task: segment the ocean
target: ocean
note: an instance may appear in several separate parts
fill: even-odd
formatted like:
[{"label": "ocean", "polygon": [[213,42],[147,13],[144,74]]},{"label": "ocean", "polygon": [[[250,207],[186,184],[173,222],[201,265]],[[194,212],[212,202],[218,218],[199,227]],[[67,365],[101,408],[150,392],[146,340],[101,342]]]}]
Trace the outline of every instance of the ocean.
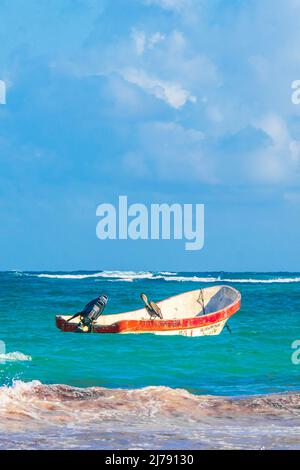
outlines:
[{"label": "ocean", "polygon": [[[0,449],[46,449],[51,448],[100,449],[163,449],[300,448],[300,365],[292,361],[293,343],[300,338],[300,273],[150,272],[99,271],[91,272],[45,272],[0,272],[0,295],[2,327],[0,339],[6,346],[0,357]],[[226,329],[218,336],[196,337],[141,335],[85,334],[63,333],[55,327],[55,314],[72,314],[84,307],[87,302],[104,292],[110,298],[105,313],[116,313],[141,307],[140,293],[144,292],[155,301],[189,290],[217,284],[231,285],[242,293],[242,308],[229,320],[230,332]]]}]

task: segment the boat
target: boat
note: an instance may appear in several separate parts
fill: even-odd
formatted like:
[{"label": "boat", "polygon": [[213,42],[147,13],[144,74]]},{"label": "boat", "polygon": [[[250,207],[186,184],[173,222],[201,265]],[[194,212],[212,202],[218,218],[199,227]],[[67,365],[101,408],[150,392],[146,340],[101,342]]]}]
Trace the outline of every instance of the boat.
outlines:
[{"label": "boat", "polygon": [[[220,334],[229,318],[239,310],[241,305],[241,293],[233,287],[220,285],[186,292],[165,299],[156,303],[150,302],[155,311],[161,312],[161,318],[155,313],[154,318],[147,304],[142,308],[122,313],[101,315],[92,325],[91,332],[98,333],[111,333],[130,334],[150,333],[158,335],[172,335],[195,336],[216,335]],[[66,315],[56,315],[56,327],[65,332],[74,332],[78,331],[81,319]]]}]

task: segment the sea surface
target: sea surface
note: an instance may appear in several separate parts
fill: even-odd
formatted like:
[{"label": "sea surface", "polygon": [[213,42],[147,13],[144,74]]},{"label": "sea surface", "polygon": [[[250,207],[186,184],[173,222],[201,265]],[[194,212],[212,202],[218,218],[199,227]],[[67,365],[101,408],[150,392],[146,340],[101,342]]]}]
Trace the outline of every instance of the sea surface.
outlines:
[{"label": "sea surface", "polygon": [[[1,341],[0,346],[0,449],[99,449],[224,449],[239,448],[268,449],[300,449],[300,365],[292,362],[293,343],[300,338],[300,273],[213,273],[100,271],[96,272],[0,272]],[[63,333],[55,327],[55,314],[74,314],[90,300],[104,292],[110,299],[105,313],[116,313],[141,307],[140,293],[145,292],[151,300],[158,301],[181,292],[217,284],[231,285],[241,291],[243,307],[229,321],[231,333],[225,328],[219,336],[196,337],[141,335],[85,334]]]}]

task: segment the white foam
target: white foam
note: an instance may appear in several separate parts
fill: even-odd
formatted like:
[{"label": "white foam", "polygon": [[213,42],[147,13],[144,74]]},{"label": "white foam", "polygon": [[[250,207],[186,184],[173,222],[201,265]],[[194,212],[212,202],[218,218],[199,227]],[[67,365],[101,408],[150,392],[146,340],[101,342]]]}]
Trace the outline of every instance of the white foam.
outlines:
[{"label": "white foam", "polygon": [[253,284],[291,283],[300,283],[300,277],[281,277],[259,278],[234,278],[217,276],[199,276],[195,275],[191,276],[180,276],[173,272],[163,271],[155,273],[148,271],[115,271],[103,271],[94,273],[80,274],[75,274],[69,273],[65,274],[45,273],[38,274],[14,273],[18,275],[28,275],[40,278],[59,279],[70,279],[77,280],[93,278],[97,279],[100,278],[109,280],[111,282],[131,282],[135,280],[141,280],[145,279],[154,280],[161,280],[177,282],[195,282],[210,283],[221,282]]},{"label": "white foam", "polygon": [[[291,434],[289,423],[293,420],[295,431],[299,430],[299,392],[237,397],[194,395],[186,390],[155,386],[138,389],[108,389],[100,387],[80,388],[60,384],[44,385],[38,381],[29,382],[15,381],[12,387],[0,386],[0,449],[96,449],[100,447],[109,450],[117,448],[124,449],[154,449],[177,448],[206,449],[210,448],[229,449],[241,448],[246,449],[274,448],[279,449],[297,448],[299,441]],[[187,430],[183,436],[183,427]]]},{"label": "white foam", "polygon": [[164,276],[170,276],[174,275],[173,276],[177,275],[177,272],[170,272],[166,271],[162,271],[158,274],[160,274]]},{"label": "white foam", "polygon": [[218,282],[222,281],[222,279],[214,277],[207,277],[189,276],[169,276],[163,278],[167,281],[187,282]]},{"label": "white foam", "polygon": [[137,271],[139,272],[131,271],[103,271],[101,277],[109,278],[113,278],[126,279],[126,280],[131,279],[131,280],[138,279],[149,279],[153,278],[154,274],[148,271]]},{"label": "white foam", "polygon": [[297,277],[293,278],[280,278],[260,279],[249,278],[247,279],[221,279],[222,281],[227,282],[247,283],[296,283],[300,282],[300,277]]},{"label": "white foam", "polygon": [[123,279],[131,279],[129,280],[138,279],[151,279],[154,275],[150,272],[145,272],[123,271],[103,271],[101,272],[85,274],[50,274],[46,273],[38,274],[33,274],[32,276],[40,278],[59,279],[78,279],[99,278],[105,278],[112,279],[110,278]]},{"label": "white foam", "polygon": [[96,273],[92,274],[42,274],[32,275],[32,276],[40,278],[59,279],[81,279],[94,278],[101,277],[101,273]]},{"label": "white foam", "polygon": [[210,283],[219,282],[242,283],[251,283],[260,284],[283,283],[296,283],[300,282],[300,277],[290,278],[272,278],[268,279],[242,278],[231,278],[211,277],[202,277],[194,276],[190,277],[186,276],[170,276],[163,278],[167,281],[182,282],[197,282]]},{"label": "white foam", "polygon": [[0,361],[31,361],[32,359],[32,357],[28,355],[26,355],[21,352],[17,352],[12,352],[4,354],[0,354]]}]

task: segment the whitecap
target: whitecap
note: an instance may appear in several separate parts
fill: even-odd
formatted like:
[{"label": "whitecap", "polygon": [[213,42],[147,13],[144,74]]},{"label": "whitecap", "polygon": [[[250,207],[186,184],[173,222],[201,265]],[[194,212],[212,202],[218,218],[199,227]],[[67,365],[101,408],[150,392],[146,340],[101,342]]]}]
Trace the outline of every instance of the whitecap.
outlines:
[{"label": "whitecap", "polygon": [[280,277],[258,278],[236,278],[216,276],[180,275],[182,276],[177,275],[178,273],[163,271],[155,273],[148,271],[116,271],[103,271],[92,273],[79,274],[71,273],[67,273],[63,274],[59,273],[23,274],[21,275],[28,275],[40,278],[59,279],[70,279],[77,280],[93,278],[98,279],[105,279],[116,282],[122,281],[125,282],[131,282],[135,280],[142,280],[146,279],[153,280],[161,280],[177,282],[191,282],[214,283],[219,282],[259,284],[286,283],[300,283],[300,277]]},{"label": "whitecap", "polygon": [[47,274],[41,273],[43,274],[38,274],[33,275],[31,276],[41,278],[58,279],[80,279],[95,278],[103,276],[101,272],[98,273],[90,274]]},{"label": "whitecap", "polygon": [[242,283],[264,284],[281,283],[296,283],[300,282],[300,277],[290,278],[271,278],[267,279],[255,278],[231,278],[211,277],[185,276],[169,276],[164,278],[166,281],[183,282],[193,282],[212,283],[219,282]]},{"label": "whitecap", "polygon": [[147,272],[141,271],[142,272],[126,271],[101,271],[101,272],[82,274],[76,274],[68,273],[64,274],[46,273],[36,274],[32,274],[33,277],[53,279],[75,279],[73,280],[79,279],[100,278],[115,279],[113,278],[120,279],[150,279],[154,276],[151,272]]},{"label": "whitecap", "polygon": [[166,271],[162,271],[158,273],[164,276],[174,276],[178,274],[177,272],[170,272]]}]

